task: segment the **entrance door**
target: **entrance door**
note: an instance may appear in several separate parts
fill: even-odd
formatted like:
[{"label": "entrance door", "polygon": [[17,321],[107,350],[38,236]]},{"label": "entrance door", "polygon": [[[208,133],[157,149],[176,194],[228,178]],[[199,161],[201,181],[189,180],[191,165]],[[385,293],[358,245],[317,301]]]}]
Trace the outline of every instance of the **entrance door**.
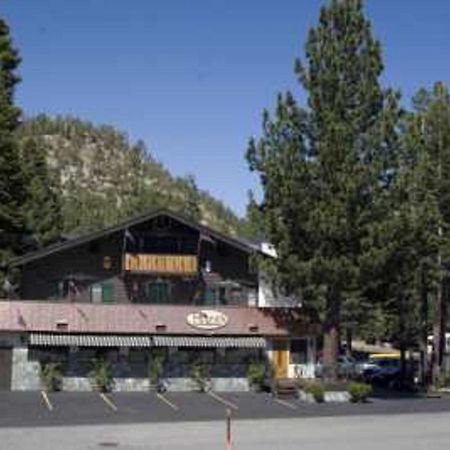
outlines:
[{"label": "entrance door", "polygon": [[274,340],[273,343],[272,359],[272,363],[274,374],[274,378],[279,379],[288,377],[288,363],[289,359],[288,340]]},{"label": "entrance door", "polygon": [[11,381],[12,359],[12,348],[0,348],[0,390],[11,390]]}]

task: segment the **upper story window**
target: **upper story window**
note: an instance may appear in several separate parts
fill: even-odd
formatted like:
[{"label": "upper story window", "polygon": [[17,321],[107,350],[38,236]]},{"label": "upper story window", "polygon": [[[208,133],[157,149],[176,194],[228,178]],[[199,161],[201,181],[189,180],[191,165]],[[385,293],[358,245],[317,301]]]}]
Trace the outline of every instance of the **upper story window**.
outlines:
[{"label": "upper story window", "polygon": [[167,281],[154,281],[146,284],[145,289],[145,301],[149,303],[155,303],[164,304],[170,302],[171,292],[171,284]]},{"label": "upper story window", "polygon": [[114,303],[114,286],[112,282],[103,282],[101,283],[97,283],[90,286],[90,298],[92,303]]}]

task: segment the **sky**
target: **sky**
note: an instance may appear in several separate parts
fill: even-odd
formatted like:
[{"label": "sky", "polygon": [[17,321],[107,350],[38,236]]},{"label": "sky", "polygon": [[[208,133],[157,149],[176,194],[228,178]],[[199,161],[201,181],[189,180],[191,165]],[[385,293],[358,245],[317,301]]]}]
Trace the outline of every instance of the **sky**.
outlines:
[{"label": "sky", "polygon": [[[8,21],[15,44],[24,60],[19,70],[23,79],[15,97],[27,116],[39,113],[72,115],[101,124],[109,124],[126,132],[132,140],[143,139],[154,157],[160,161],[175,175],[194,174],[200,188],[207,190],[242,216],[245,212],[248,190],[257,188],[257,178],[249,173],[245,158],[248,139],[260,133],[262,110],[273,108],[277,92],[290,89],[302,103],[305,97],[293,73],[293,60],[302,55],[308,29],[316,23],[322,0],[0,0],[0,15]],[[382,41],[385,67],[383,84],[402,90],[405,105],[420,86],[430,87],[438,79],[450,84],[450,0],[366,0],[366,11],[373,24],[375,35]]]}]

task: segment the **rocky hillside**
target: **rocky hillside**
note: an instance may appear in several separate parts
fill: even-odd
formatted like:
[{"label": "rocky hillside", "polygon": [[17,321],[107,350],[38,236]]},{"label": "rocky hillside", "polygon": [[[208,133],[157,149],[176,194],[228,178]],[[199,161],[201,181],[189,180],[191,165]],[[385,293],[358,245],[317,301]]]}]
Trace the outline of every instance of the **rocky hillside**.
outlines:
[{"label": "rocky hillside", "polygon": [[49,166],[54,174],[55,187],[61,194],[63,218],[63,229],[65,233],[80,233],[101,228],[160,207],[166,207],[180,212],[213,228],[228,234],[237,235],[244,224],[235,214],[220,201],[214,198],[207,192],[197,188],[194,176],[175,177],[160,163],[150,153],[143,142],[130,143],[126,135],[110,126],[96,126],[89,122],[70,117],[60,117],[52,118],[42,115],[25,120],[20,130],[20,139],[31,138],[45,149]]}]

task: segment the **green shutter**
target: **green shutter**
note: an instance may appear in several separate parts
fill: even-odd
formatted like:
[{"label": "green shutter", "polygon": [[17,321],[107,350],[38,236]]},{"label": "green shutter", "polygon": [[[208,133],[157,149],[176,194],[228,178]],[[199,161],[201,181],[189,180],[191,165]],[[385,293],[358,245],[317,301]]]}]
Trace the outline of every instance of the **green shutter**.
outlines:
[{"label": "green shutter", "polygon": [[151,303],[160,303],[165,304],[169,302],[170,296],[170,284],[167,282],[151,282],[147,284],[146,295],[147,301]]},{"label": "green shutter", "polygon": [[102,286],[102,302],[105,303],[112,303],[113,301],[114,287],[112,283],[110,282],[105,282],[101,284]]},{"label": "green shutter", "polygon": [[204,304],[207,305],[216,305],[216,293],[215,289],[211,288],[207,288],[205,289],[204,298]]}]

